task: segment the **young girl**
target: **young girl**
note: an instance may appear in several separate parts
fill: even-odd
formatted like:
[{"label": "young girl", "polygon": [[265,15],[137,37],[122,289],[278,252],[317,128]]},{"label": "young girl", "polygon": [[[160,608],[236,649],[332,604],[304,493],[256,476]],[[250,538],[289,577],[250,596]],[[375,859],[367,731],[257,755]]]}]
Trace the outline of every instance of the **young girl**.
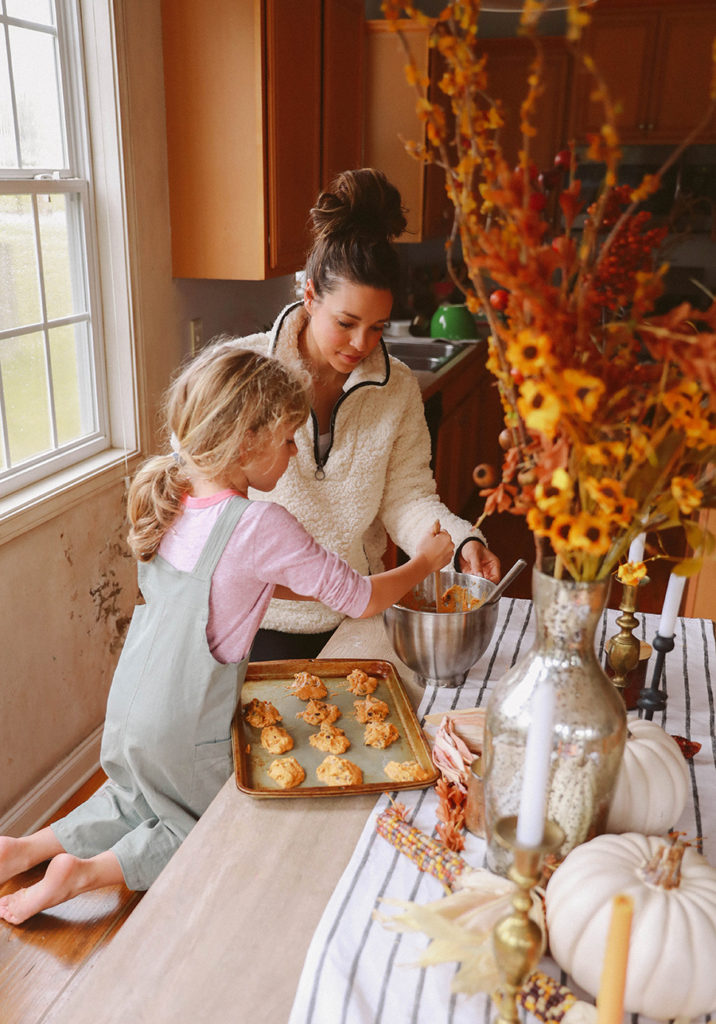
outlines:
[{"label": "young girl", "polygon": [[139,584],[146,603],[136,608],[109,694],[100,761],[109,781],[86,802],[59,821],[26,838],[0,838],[0,883],[48,859],[50,863],[42,880],[0,899],[0,918],[15,924],[82,892],[124,881],[130,889],[145,890],[154,881],[232,771],[230,725],[255,634],[272,595],[312,597],[347,615],[361,619],[382,611],[428,574],[446,565],[453,545],[446,532],[425,536],[414,559],[397,569],[368,578],[358,574],[335,554],[319,546],[287,511],[274,503],[247,501],[246,490],[271,491],[296,451],[293,435],[309,414],[308,398],[295,377],[277,361],[245,350],[217,346],[204,351],[180,374],[168,392],[167,423],[175,452],[148,460],[133,482],[129,494],[130,545],[138,560]]}]

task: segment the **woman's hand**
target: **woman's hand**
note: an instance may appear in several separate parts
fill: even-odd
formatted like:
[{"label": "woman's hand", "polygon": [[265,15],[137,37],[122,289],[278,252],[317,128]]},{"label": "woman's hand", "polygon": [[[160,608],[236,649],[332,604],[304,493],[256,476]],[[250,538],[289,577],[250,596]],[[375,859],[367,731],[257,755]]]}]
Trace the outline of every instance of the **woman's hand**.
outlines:
[{"label": "woman's hand", "polygon": [[499,582],[501,575],[500,559],[479,541],[468,541],[461,549],[459,557],[460,571],[466,573],[481,576],[495,583]]},{"label": "woman's hand", "polygon": [[454,549],[452,540],[447,530],[441,529],[437,533],[433,531],[423,536],[417,545],[417,556],[422,556],[429,562],[429,572],[436,571],[444,567],[451,561]]}]

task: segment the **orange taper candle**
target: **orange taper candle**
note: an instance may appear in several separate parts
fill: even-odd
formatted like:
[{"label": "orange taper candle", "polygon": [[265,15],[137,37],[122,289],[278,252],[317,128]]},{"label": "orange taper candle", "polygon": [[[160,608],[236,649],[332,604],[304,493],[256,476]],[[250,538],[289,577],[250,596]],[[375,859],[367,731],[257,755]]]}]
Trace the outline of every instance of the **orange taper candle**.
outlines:
[{"label": "orange taper candle", "polygon": [[597,998],[597,1024],[622,1024],[623,1016],[623,1003],[626,978],[633,905],[633,898],[624,894],[618,894],[613,898],[611,918],[602,970],[600,989]]}]

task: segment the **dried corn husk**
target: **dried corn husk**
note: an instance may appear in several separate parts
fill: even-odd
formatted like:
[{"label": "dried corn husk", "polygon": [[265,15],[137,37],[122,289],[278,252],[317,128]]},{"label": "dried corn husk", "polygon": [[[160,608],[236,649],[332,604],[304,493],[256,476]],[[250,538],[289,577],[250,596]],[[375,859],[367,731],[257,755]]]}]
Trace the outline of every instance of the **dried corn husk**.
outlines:
[{"label": "dried corn husk", "polygon": [[444,715],[435,735],[432,751],[432,761],[445,780],[457,786],[462,793],[466,794],[469,767],[474,759],[474,754],[457,734],[451,719],[448,715]]},{"label": "dried corn husk", "polygon": [[[454,992],[474,993],[480,991],[492,993],[501,981],[493,951],[492,932],[494,925],[512,910],[511,898],[516,886],[511,881],[495,875],[485,869],[466,870],[456,881],[453,892],[444,898],[427,904],[388,900],[382,902],[403,912],[391,917],[375,911],[374,916],[387,928],[401,932],[418,931],[427,935],[431,941],[418,960],[418,966],[428,966],[443,962],[460,962],[460,968],[454,977],[451,988]],[[533,890],[530,915],[539,925],[544,936],[544,920],[539,890]]]},{"label": "dried corn husk", "polygon": [[473,754],[482,752],[486,711],[482,707],[427,714],[424,719],[424,728],[429,740],[433,742],[436,733],[440,725],[445,718],[449,719],[455,733],[465,744]]}]

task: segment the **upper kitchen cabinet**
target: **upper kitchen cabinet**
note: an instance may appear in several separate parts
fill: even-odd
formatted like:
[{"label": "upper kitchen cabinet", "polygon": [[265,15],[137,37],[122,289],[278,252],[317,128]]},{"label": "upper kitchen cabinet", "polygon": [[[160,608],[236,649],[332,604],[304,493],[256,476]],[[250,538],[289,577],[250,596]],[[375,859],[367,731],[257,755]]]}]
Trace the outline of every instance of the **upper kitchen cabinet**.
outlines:
[{"label": "upper kitchen cabinet", "polygon": [[328,0],[324,3],[323,48],[323,117],[321,183],[325,188],[340,171],[362,167],[362,142],[364,62],[364,0]]},{"label": "upper kitchen cabinet", "polygon": [[[407,211],[407,229],[399,240],[403,242],[417,242],[436,237],[447,237],[452,223],[452,206],[445,193],[443,172],[435,166],[426,165],[409,155],[405,150],[404,141],[424,142],[425,129],[416,112],[417,93],[405,78],[406,57],[399,39],[384,20],[366,20],[365,73],[365,105],[363,163],[380,169],[399,190]],[[420,74],[431,78],[431,90],[435,89],[438,76],[437,55],[428,45],[429,28],[409,22],[401,23]]]},{"label": "upper kitchen cabinet", "polygon": [[[520,107],[527,93],[527,79],[535,54],[535,47],[528,39],[520,37],[478,40],[478,48],[487,54],[488,90],[491,98],[502,100],[505,124],[500,130],[500,143],[505,157],[515,164],[523,142],[520,130]],[[534,119],[538,134],[529,140],[529,159],[541,169],[552,167],[555,154],[565,145],[570,93],[571,60],[563,38],[545,37],[540,40],[543,59],[543,80],[544,91],[538,99]]]},{"label": "upper kitchen cabinet", "polygon": [[[696,124],[707,107],[711,74],[711,49],[716,30],[716,2],[712,0],[601,0],[592,13],[592,21],[584,34],[584,48],[594,59],[608,86],[612,99],[620,104],[621,112],[618,119],[621,141],[625,143],[678,143]],[[585,70],[577,69],[571,133],[580,143],[588,133],[598,132],[603,121],[600,105],[591,99],[593,80]],[[697,141],[716,142],[716,123],[712,122],[708,130]]]},{"label": "upper kitchen cabinet", "polygon": [[176,277],[255,280],[291,273],[303,266],[308,240],[307,215],[326,177],[338,162],[354,167],[359,161],[361,81],[341,90],[346,103],[324,102],[324,88],[329,92],[333,55],[338,54],[346,73],[362,73],[362,6],[353,0],[182,0],[163,0],[162,11],[173,273]]}]

